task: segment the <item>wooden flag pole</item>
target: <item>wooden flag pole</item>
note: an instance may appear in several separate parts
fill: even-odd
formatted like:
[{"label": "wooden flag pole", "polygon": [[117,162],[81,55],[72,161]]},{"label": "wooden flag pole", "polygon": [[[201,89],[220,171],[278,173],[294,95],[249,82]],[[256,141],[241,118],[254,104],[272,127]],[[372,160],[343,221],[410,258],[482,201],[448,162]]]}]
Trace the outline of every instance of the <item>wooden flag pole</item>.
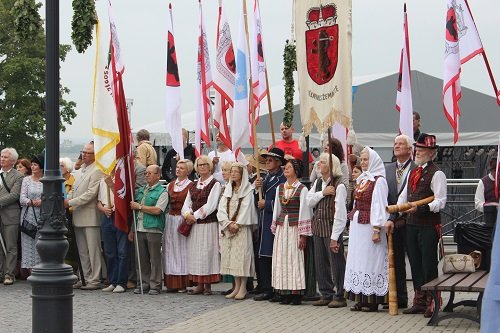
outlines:
[{"label": "wooden flag pole", "polygon": [[[257,140],[256,132],[255,113],[255,107],[253,93],[253,84],[251,75],[252,71],[251,62],[249,58],[249,73],[250,71],[249,80],[249,99],[251,115],[252,132],[253,140],[254,158],[256,162],[257,177],[259,177],[260,173],[259,156]],[[249,35],[248,28],[247,11],[247,7],[246,0],[243,0],[244,22],[245,26],[245,30],[247,42],[247,50],[250,50]],[[259,201],[263,199],[262,189],[263,188],[259,187],[258,191]]]}]

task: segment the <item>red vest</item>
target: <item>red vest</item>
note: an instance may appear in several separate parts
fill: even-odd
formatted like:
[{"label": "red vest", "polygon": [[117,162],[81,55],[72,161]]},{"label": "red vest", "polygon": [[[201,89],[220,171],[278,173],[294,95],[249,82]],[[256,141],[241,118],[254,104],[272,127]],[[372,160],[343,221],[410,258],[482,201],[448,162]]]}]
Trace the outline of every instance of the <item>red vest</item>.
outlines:
[{"label": "red vest", "polygon": [[354,207],[348,215],[349,220],[353,220],[354,215],[356,211],[359,211],[358,218],[358,223],[363,224],[370,224],[370,217],[372,198],[374,188],[377,180],[380,176],[376,176],[374,182],[368,181],[367,187],[361,192],[356,190],[354,191],[355,199],[355,203]]},{"label": "red vest", "polygon": [[[189,190],[191,196],[192,204],[192,211],[196,211],[200,208],[207,203],[209,195],[213,187],[217,181],[213,178],[209,184],[202,189],[198,189],[196,185],[197,181],[195,183]],[[198,219],[196,223],[205,223],[218,222],[217,217],[217,210],[214,211],[204,219]]]}]

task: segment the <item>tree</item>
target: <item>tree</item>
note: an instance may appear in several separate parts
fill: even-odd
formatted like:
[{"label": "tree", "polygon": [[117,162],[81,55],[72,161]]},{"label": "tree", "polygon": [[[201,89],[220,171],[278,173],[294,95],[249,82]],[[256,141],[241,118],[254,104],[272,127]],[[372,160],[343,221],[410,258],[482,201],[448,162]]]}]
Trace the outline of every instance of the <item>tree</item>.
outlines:
[{"label": "tree", "polygon": [[[0,147],[15,147],[21,156],[29,156],[41,152],[45,145],[45,34],[40,16],[38,12],[41,5],[32,0],[1,0],[0,5],[0,142]],[[69,94],[69,89],[60,85],[60,99],[61,131],[65,130],[64,124],[71,124],[72,119],[76,116],[75,110],[76,103],[64,99],[65,95]],[[60,58],[62,62],[70,49],[70,45],[60,45]]]}]

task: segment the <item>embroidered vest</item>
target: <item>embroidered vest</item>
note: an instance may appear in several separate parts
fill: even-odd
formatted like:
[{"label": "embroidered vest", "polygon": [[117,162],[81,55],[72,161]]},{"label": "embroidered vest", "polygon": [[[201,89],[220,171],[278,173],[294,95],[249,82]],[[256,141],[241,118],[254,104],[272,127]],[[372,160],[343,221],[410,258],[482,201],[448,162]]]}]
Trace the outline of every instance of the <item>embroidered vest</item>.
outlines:
[{"label": "embroidered vest", "polygon": [[181,210],[185,200],[188,192],[193,184],[194,183],[191,183],[185,187],[182,191],[178,192],[174,191],[175,184],[175,180],[174,180],[168,184],[168,192],[170,200],[169,213],[169,215],[176,216],[182,215],[181,214]]},{"label": "embroidered vest", "polygon": [[[155,206],[159,198],[164,191],[165,193],[165,188],[158,184],[153,188],[148,190],[145,197],[143,202],[144,193],[147,186],[141,187],[138,191],[136,198],[136,202],[142,203],[146,206]],[[143,225],[144,229],[158,229],[163,231],[165,224],[165,215],[163,211],[158,215],[152,215],[142,212],[143,220]],[[137,219],[140,214],[136,214]]]},{"label": "embroidered vest", "polygon": [[[331,236],[335,213],[335,195],[331,196],[327,196],[320,200],[314,209],[314,213],[311,226],[313,235],[320,237],[329,237]],[[321,178],[318,178],[316,186],[316,192],[322,191],[322,184],[323,182]],[[339,182],[339,178],[335,178],[335,188],[337,188]],[[331,183],[329,182],[327,186]]]},{"label": "embroidered vest", "polygon": [[[434,175],[439,169],[433,162],[429,162],[425,168],[422,172],[421,177],[414,192],[412,190],[410,185],[408,188],[408,197],[407,195],[408,202],[416,201],[434,195],[431,189],[431,182]],[[430,213],[420,213],[418,211],[412,214],[408,214],[406,221],[407,224],[420,225],[434,225],[441,224],[441,218],[440,213],[428,212]],[[416,169],[412,169],[412,173],[415,172]]]},{"label": "embroidered vest", "polygon": [[370,224],[370,217],[372,198],[374,188],[377,180],[379,177],[378,175],[373,182],[369,181],[366,189],[362,192],[354,191],[355,199],[355,203],[354,207],[348,215],[348,219],[352,221],[356,211],[359,211],[358,218],[358,223],[363,224]]},{"label": "embroidered vest", "polygon": [[[283,223],[287,214],[288,216],[288,221],[289,225],[293,224],[297,225],[299,219],[300,199],[300,195],[304,186],[303,184],[299,184],[299,185],[292,197],[289,200],[287,204],[283,204],[281,200],[281,211],[277,219],[277,222]],[[284,186],[287,184],[279,184],[279,201],[284,197],[284,191],[285,193]]]},{"label": "embroidered vest", "polygon": [[[213,178],[208,185],[201,190],[197,188],[197,181],[190,187],[189,191],[191,196],[192,204],[192,211],[196,211],[200,208],[207,203],[209,195],[213,187],[217,181]],[[217,217],[217,210],[216,210],[210,214],[204,219],[198,219],[196,223],[207,223],[218,222]]]},{"label": "embroidered vest", "polygon": [[485,203],[496,202],[497,202],[496,196],[495,193],[495,186],[494,181],[490,179],[489,175],[487,175],[481,179],[483,183],[484,187],[484,191]]}]

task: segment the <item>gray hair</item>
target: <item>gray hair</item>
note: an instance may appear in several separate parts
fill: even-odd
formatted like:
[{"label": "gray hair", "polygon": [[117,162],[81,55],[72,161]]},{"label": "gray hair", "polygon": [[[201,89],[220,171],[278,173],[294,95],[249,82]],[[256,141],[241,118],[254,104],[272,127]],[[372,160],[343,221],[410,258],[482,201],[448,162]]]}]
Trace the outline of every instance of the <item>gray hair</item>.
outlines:
[{"label": "gray hair", "polygon": [[11,161],[14,163],[18,160],[19,156],[17,152],[14,148],[9,147],[2,149],[1,153],[9,152],[10,153]]},{"label": "gray hair", "polygon": [[64,165],[64,166],[69,173],[71,173],[73,170],[73,164],[70,158],[68,157],[61,157],[59,161],[60,163],[60,164]]},{"label": "gray hair", "polygon": [[338,157],[333,154],[331,155],[332,159],[332,166],[330,166],[330,155],[327,153],[322,153],[319,159],[325,163],[326,163],[327,167],[332,170],[333,177],[338,177],[343,175]]},{"label": "gray hair", "polygon": [[404,134],[403,134],[396,136],[395,140],[394,141],[394,142],[398,139],[404,139],[406,142],[407,146],[413,149],[412,142],[413,144],[413,140],[408,136]]}]

